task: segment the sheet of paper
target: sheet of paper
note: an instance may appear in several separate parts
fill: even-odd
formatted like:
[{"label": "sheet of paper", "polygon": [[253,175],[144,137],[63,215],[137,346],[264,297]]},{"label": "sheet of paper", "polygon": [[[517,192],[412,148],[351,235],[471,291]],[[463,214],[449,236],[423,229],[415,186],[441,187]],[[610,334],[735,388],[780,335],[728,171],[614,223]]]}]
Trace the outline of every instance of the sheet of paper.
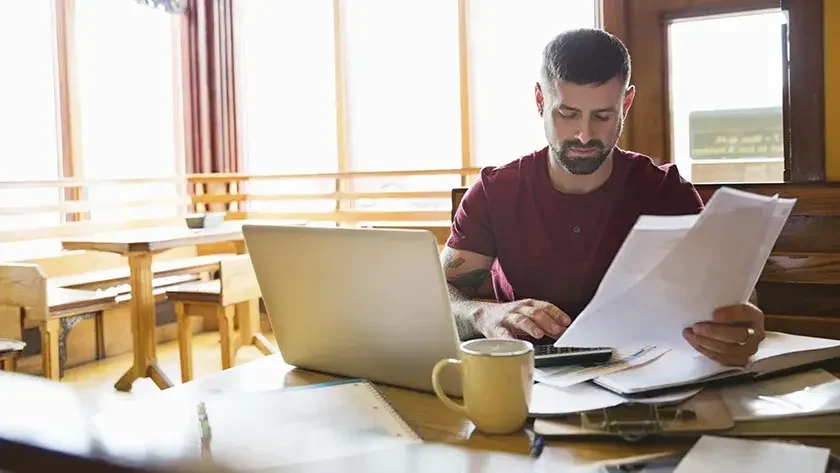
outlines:
[{"label": "sheet of paper", "polygon": [[616,351],[609,362],[591,366],[569,366],[535,369],[535,380],[558,387],[565,387],[580,383],[605,375],[651,362],[669,350],[650,346],[631,347]]},{"label": "sheet of paper", "polygon": [[602,409],[616,406],[630,402],[646,404],[672,404],[684,401],[700,392],[700,388],[670,393],[660,396],[654,396],[631,400],[590,383],[583,383],[561,388],[538,382],[534,387],[529,410],[532,416],[540,417],[553,416],[560,416],[573,413]]},{"label": "sheet of paper", "polygon": [[695,351],[691,352],[682,350],[670,350],[654,361],[649,363],[599,377],[594,380],[597,384],[619,393],[632,394],[649,390],[676,386],[714,377],[724,374],[745,372],[744,368],[734,367],[725,367]]},{"label": "sheet of paper", "polygon": [[[695,215],[677,216],[655,216],[641,215],[636,223],[615,258],[613,263],[609,268],[597,290],[594,298],[598,297],[602,291],[618,294],[631,287],[652,270],[667,256],[677,243],[695,224],[699,216]],[[643,260],[632,256],[644,252],[646,256]]]},{"label": "sheet of paper", "polygon": [[825,473],[830,454],[829,449],[772,441],[761,441],[709,436],[702,436],[680,462],[674,472],[681,473],[733,472],[744,473]]},{"label": "sheet of paper", "polygon": [[822,369],[810,371],[748,384],[728,387],[721,390],[721,395],[735,421],[764,420],[840,413],[840,380],[830,373]]},{"label": "sheet of paper", "polygon": [[631,344],[650,344],[665,348],[691,349],[682,336],[682,329],[700,321],[709,320],[715,308],[746,302],[781,229],[796,199],[781,199],[722,188],[713,195],[704,211],[695,219],[680,216],[674,217],[640,218],[620,249],[592,300],[554,345],[559,346],[627,346]]},{"label": "sheet of paper", "polygon": [[626,402],[625,398],[590,383],[582,383],[563,388],[559,388],[542,383],[537,383],[533,388],[529,412],[534,416],[556,416],[617,406]]}]

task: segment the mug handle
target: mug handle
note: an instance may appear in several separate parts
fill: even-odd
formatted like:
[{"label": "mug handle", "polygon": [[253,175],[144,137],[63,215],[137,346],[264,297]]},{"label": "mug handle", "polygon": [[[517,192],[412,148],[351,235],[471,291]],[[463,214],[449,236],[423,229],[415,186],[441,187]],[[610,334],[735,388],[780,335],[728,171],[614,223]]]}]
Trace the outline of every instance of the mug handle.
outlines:
[{"label": "mug handle", "polygon": [[439,377],[442,370],[449,365],[454,365],[458,367],[460,372],[461,361],[457,359],[443,359],[436,363],[432,372],[432,382],[434,391],[439,399],[450,409],[463,414],[466,414],[466,408],[463,403],[459,403],[452,400],[442,389],[439,382]]}]

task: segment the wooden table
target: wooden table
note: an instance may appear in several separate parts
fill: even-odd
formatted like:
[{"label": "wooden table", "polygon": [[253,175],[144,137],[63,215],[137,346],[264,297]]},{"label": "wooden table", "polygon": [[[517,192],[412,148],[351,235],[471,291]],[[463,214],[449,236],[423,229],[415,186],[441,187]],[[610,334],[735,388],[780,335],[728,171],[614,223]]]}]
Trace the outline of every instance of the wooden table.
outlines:
[{"label": "wooden table", "polygon": [[93,234],[88,236],[64,239],[61,246],[67,250],[103,251],[127,256],[130,269],[131,305],[134,364],[114,385],[118,391],[130,391],[132,385],[137,378],[150,377],[160,389],[171,388],[172,383],[157,365],[155,331],[155,300],[152,281],[153,277],[151,266],[154,255],[174,248],[204,244],[234,241],[239,242],[237,250],[240,254],[246,253],[241,230],[243,224],[261,223],[290,224],[289,222],[280,222],[245,220],[232,220],[215,227],[207,229],[190,229],[186,226],[160,227]]},{"label": "wooden table", "polygon": [[[526,431],[511,435],[492,436],[475,431],[471,422],[459,414],[449,410],[432,394],[386,386],[379,386],[392,405],[426,442],[425,446],[411,447],[405,451],[369,454],[324,462],[322,466],[304,465],[287,467],[281,471],[332,471],[331,467],[346,471],[400,471],[413,464],[438,464],[440,468],[424,468],[415,471],[432,471],[439,473],[446,471],[547,471],[545,463],[550,463],[554,472],[558,466],[589,468],[601,465],[662,456],[682,451],[690,447],[691,440],[664,440],[629,443],[621,441],[550,441],[538,461],[528,456],[533,435]],[[165,391],[162,396],[199,396],[203,393],[225,391],[259,391],[324,382],[335,378],[322,374],[296,369],[286,364],[279,355],[273,355],[200,378]],[[805,444],[827,447],[834,453],[840,453],[840,438],[806,438],[797,440]],[[452,463],[442,463],[433,458],[444,459]]]}]

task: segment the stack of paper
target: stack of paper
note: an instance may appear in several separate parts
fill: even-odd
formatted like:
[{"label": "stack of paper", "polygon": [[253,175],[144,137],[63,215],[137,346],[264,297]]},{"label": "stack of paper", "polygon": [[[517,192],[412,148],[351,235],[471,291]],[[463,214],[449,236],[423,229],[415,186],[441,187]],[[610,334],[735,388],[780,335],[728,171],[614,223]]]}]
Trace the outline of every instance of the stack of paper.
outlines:
[{"label": "stack of paper", "polygon": [[724,366],[691,349],[685,350],[670,350],[652,362],[639,366],[631,366],[624,370],[599,376],[593,380],[602,386],[622,394],[641,394],[651,391],[677,387],[734,377],[754,377],[768,374],[833,358],[840,357],[840,341],[773,332],[768,332],[765,339],[760,344],[757,352],[744,367]]},{"label": "stack of paper", "polygon": [[634,403],[652,405],[669,405],[682,402],[701,392],[700,388],[637,399],[630,399],[619,395],[590,383],[582,383],[562,388],[543,383],[539,383],[534,386],[529,409],[530,416],[536,418],[544,418],[559,417],[569,414],[605,409],[625,404]]},{"label": "stack of paper", "polygon": [[593,365],[578,365],[540,368],[535,370],[534,375],[536,381],[561,388],[577,384],[636,366],[640,366],[656,359],[669,350],[651,346],[643,346],[641,347],[632,347],[615,351],[610,361]]},{"label": "stack of paper", "polygon": [[796,200],[763,196],[723,187],[714,194],[701,214],[694,216],[641,216],[629,234],[589,304],[554,345],[572,347],[605,346],[620,347],[642,344],[650,344],[660,347],[691,349],[681,335],[683,329],[701,321],[709,320],[716,308],[743,303],[748,300],[774,244]]}]

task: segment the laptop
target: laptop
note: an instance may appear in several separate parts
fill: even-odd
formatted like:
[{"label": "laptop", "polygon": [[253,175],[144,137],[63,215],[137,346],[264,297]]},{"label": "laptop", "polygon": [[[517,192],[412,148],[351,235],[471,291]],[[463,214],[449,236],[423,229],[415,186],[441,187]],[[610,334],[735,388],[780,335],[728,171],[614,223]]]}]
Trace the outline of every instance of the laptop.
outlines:
[{"label": "laptop", "polygon": [[[347,377],[363,378],[379,383],[433,393],[431,374],[435,364],[443,358],[458,358],[460,342],[451,309],[436,239],[431,232],[423,230],[348,228],[333,228],[263,224],[244,224],[242,230],[280,352],[285,362],[299,368]],[[441,387],[448,395],[461,397],[460,377],[456,368],[448,367],[441,373]]]}]

